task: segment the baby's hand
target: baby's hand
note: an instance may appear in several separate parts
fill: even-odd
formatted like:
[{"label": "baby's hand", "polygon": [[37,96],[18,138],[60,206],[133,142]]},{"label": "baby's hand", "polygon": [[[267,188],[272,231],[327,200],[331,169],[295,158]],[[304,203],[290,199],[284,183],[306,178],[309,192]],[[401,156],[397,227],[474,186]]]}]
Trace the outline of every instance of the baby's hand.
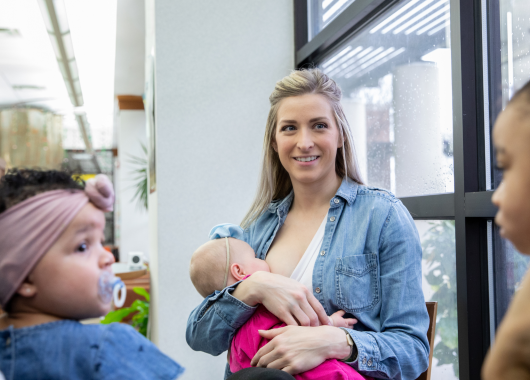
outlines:
[{"label": "baby's hand", "polygon": [[328,317],[332,323],[333,326],[337,327],[350,328],[350,329],[358,322],[357,319],[351,318],[342,318],[345,313],[345,311],[344,310],[340,310]]}]

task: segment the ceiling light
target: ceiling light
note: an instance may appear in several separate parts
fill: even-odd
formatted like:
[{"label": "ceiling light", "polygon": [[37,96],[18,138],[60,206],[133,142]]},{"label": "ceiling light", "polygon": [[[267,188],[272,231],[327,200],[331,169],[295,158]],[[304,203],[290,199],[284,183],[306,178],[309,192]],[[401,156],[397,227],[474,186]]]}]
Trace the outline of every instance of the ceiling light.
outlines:
[{"label": "ceiling light", "polygon": [[358,47],[344,56],[326,69],[329,73],[330,72],[334,70],[346,61],[354,56],[359,52],[362,51],[362,46],[358,46]]},{"label": "ceiling light", "polygon": [[428,25],[421,29],[416,32],[416,35],[420,35],[429,30],[437,26],[441,23],[442,23],[449,18],[449,14],[447,12],[446,14],[436,20]]},{"label": "ceiling light", "polygon": [[432,14],[431,15],[412,27],[405,32],[406,35],[408,35],[421,27],[440,15],[441,14],[447,11],[449,11],[450,6],[446,5],[445,7]]},{"label": "ceiling light", "polygon": [[441,0],[421,13],[416,16],[404,24],[399,27],[395,30],[394,30],[393,34],[397,34],[404,30],[416,22],[422,19],[434,10],[442,5],[448,1],[446,0]]},{"label": "ceiling light", "polygon": [[323,16],[323,21],[325,22],[342,7],[348,0],[338,0]]},{"label": "ceiling light", "polygon": [[83,105],[83,100],[76,62],[65,8],[63,0],[39,0],[41,11],[59,67],[67,88],[71,102],[76,108]]},{"label": "ceiling light", "polygon": [[[435,0],[426,0],[418,6],[414,8],[406,14],[384,29],[382,30],[382,34],[385,34],[408,19],[416,13],[434,1]],[[412,20],[416,20],[416,19],[421,16],[417,16]],[[415,21],[409,21],[408,24],[409,24]],[[398,33],[394,30],[394,34]],[[422,14],[425,13],[424,11]]]},{"label": "ceiling light", "polygon": [[329,65],[331,64],[341,57],[349,51],[351,50],[351,47],[349,46],[347,47],[337,54],[323,64],[322,67],[325,68]]},{"label": "ceiling light", "polygon": [[447,19],[446,23],[428,32],[428,36],[431,36],[437,32],[445,28],[450,25],[449,19],[448,21]]},{"label": "ceiling light", "polygon": [[10,28],[0,28],[0,36],[1,36],[17,37],[21,35],[18,29]]},{"label": "ceiling light", "polygon": [[324,0],[322,3],[322,9],[326,9],[334,0]]},{"label": "ceiling light", "polygon": [[370,34],[372,34],[376,32],[391,21],[400,15],[408,9],[414,5],[421,0],[413,0],[386,19],[379,24],[374,28],[370,30]]},{"label": "ceiling light", "polygon": [[44,90],[47,88],[43,86],[31,85],[14,85],[11,87],[15,90]]},{"label": "ceiling light", "polygon": [[406,49],[405,48],[401,48],[399,49],[383,59],[380,60],[375,63],[374,64],[355,74],[351,74],[354,75],[357,77],[361,76],[370,71],[387,62],[390,60],[406,51]]}]

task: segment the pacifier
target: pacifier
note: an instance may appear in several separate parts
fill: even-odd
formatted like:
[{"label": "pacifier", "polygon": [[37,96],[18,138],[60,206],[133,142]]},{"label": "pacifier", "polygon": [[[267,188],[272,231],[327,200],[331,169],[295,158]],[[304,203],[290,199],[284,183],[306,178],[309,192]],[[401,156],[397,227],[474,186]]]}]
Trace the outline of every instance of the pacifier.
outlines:
[{"label": "pacifier", "polygon": [[125,301],[126,297],[126,286],[120,278],[115,276],[109,272],[103,272],[99,278],[98,289],[98,293],[101,300],[105,303],[110,303],[113,298],[114,300],[114,305],[118,308],[122,307]]}]

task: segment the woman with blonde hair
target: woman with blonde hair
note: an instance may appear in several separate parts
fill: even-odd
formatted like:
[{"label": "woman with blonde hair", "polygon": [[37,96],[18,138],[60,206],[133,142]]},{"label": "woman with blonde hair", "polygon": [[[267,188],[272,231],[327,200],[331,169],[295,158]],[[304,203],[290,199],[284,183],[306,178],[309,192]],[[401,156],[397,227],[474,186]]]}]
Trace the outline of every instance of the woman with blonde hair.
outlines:
[{"label": "woman with blonde hair", "polygon": [[[364,186],[357,168],[352,136],[340,102],[341,90],[333,80],[317,69],[295,71],[277,83],[270,99],[271,105],[264,138],[264,154],[260,185],[256,199],[242,222],[244,233],[240,238],[250,244],[258,257],[268,262],[272,273],[258,272],[246,279],[209,296],[189,316],[186,338],[192,349],[218,355],[227,350],[236,330],[250,318],[259,303],[289,326],[259,333],[271,341],[258,351],[251,364],[257,367],[279,369],[291,374],[304,372],[331,358],[345,361],[364,376],[389,379],[416,379],[428,366],[429,345],[426,337],[429,321],[421,287],[421,248],[414,222],[401,202],[387,191]],[[342,310],[359,321],[353,330],[329,326],[327,314]]]}]

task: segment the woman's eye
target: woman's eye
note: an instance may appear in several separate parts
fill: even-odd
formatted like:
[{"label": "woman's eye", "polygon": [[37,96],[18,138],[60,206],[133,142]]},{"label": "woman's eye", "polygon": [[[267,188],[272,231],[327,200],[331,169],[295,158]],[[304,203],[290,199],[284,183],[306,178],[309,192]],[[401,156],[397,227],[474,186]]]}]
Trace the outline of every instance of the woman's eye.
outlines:
[{"label": "woman's eye", "polygon": [[294,131],[295,129],[295,127],[291,125],[287,125],[287,126],[282,127],[282,131]]},{"label": "woman's eye", "polygon": [[83,252],[87,251],[88,248],[86,243],[83,243],[78,246],[76,251],[79,252]]},{"label": "woman's eye", "polygon": [[323,129],[327,128],[327,125],[326,124],[318,123],[320,124],[316,124],[315,127],[317,129]]}]

